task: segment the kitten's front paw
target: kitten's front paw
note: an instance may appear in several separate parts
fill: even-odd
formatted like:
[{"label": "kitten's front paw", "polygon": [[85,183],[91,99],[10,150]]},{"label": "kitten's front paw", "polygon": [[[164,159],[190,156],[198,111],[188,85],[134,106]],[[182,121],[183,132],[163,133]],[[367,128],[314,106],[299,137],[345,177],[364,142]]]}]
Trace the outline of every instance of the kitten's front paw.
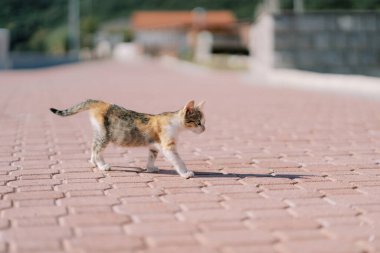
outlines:
[{"label": "kitten's front paw", "polygon": [[146,172],[150,173],[154,173],[159,172],[159,168],[157,167],[147,167],[146,170]]},{"label": "kitten's front paw", "polygon": [[105,171],[110,170],[111,166],[108,164],[103,164],[105,165],[98,166],[99,169]]},{"label": "kitten's front paw", "polygon": [[193,177],[194,177],[194,172],[192,171],[188,171],[179,175],[182,177],[187,179]]}]

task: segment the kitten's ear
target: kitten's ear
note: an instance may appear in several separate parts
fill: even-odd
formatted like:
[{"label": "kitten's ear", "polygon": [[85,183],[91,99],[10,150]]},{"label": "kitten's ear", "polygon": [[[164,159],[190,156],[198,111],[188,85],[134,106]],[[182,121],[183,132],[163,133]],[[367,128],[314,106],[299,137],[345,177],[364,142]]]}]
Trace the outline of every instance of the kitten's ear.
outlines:
[{"label": "kitten's ear", "polygon": [[185,111],[190,110],[194,108],[194,101],[192,100],[190,101],[185,105],[184,109]]},{"label": "kitten's ear", "polygon": [[196,107],[200,109],[201,111],[203,109],[205,102],[206,101],[201,101]]}]

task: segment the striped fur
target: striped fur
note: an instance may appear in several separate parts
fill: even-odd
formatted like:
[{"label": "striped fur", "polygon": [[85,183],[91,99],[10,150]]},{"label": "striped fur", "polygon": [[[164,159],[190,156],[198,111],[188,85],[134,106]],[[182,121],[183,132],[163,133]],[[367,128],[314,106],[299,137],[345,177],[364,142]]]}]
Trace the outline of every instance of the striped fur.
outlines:
[{"label": "striped fur", "polygon": [[70,116],[83,111],[88,110],[100,104],[104,104],[104,102],[95,100],[88,99],[88,100],[73,106],[67,109],[63,110],[58,110],[54,108],[50,108],[50,111],[57,115],[65,117],[66,116]]}]

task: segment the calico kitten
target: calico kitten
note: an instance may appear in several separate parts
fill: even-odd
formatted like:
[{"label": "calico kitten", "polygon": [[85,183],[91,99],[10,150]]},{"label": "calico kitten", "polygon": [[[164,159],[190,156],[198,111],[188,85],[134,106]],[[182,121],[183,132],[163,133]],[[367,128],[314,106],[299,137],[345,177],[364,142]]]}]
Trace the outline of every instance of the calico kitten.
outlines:
[{"label": "calico kitten", "polygon": [[157,172],[160,170],[153,165],[157,157],[158,151],[162,151],[164,155],[172,164],[181,177],[188,178],[195,176],[193,172],[187,169],[183,161],[180,157],[176,149],[176,144],[178,135],[181,130],[187,129],[199,134],[205,131],[205,118],[202,109],[204,102],[195,106],[193,101],[188,102],[183,109],[173,112],[166,112],[155,115],[135,112],[113,104],[95,100],[88,100],[65,110],[58,110],[53,108],[49,109],[54,113],[60,116],[69,116],[85,110],[90,110],[90,119],[94,132],[91,158],[90,162],[95,166],[102,170],[110,170],[110,165],[103,160],[102,152],[110,142],[123,146],[133,147],[142,146],[149,146],[149,151],[148,162],[146,168],[146,172]]}]

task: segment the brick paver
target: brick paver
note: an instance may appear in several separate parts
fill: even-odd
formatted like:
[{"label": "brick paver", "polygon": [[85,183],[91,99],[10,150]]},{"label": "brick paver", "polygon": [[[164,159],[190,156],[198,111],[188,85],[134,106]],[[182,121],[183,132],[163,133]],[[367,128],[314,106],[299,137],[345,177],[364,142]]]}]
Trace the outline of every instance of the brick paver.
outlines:
[{"label": "brick paver", "polygon": [[[239,73],[199,70],[186,67],[164,65],[153,61],[139,61],[134,63],[96,62],[32,71],[0,72],[0,252],[53,253],[69,252],[78,253],[175,252],[262,253],[333,252],[337,253],[380,252],[380,102],[357,97],[253,86]],[[147,149],[107,148],[105,157],[114,166],[111,172],[101,172],[89,165],[91,134],[90,125],[86,113],[67,118],[59,118],[48,111],[49,107],[65,108],[88,98],[101,99],[139,111],[154,113],[178,109],[191,99],[206,100],[207,131],[199,136],[184,132],[180,140],[180,152],[189,167],[195,171],[195,177],[188,180],[179,177],[160,155],[157,162],[162,170],[158,175],[141,172],[147,157]]]}]

